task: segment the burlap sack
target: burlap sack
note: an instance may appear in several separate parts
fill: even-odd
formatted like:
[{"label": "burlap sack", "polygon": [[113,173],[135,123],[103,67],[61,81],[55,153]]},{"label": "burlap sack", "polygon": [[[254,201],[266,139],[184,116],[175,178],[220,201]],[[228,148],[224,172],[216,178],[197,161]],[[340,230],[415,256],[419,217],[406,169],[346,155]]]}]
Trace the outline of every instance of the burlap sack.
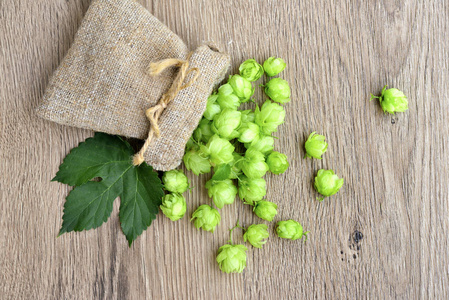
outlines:
[{"label": "burlap sack", "polygon": [[[103,132],[142,139],[146,139],[150,128],[150,124],[145,114],[145,110],[157,104],[162,95],[170,88],[178,70],[173,67],[164,71],[158,76],[149,76],[146,71],[150,63],[168,58],[186,59],[190,51],[181,39],[160,22],[138,3],[132,0],[94,0],[88,10],[76,36],[73,45],[50,81],[42,103],[37,110],[39,116],[58,123]],[[166,170],[173,169],[181,163],[185,145],[199,121],[205,109],[207,99],[215,85],[222,80],[230,64],[229,56],[204,45],[194,50],[189,59],[189,67],[198,68],[199,76],[191,86],[180,91],[164,110],[158,122],[161,134],[159,138],[154,138],[144,156],[146,162],[158,170]],[[194,74],[189,74],[186,79],[187,82]]]}]

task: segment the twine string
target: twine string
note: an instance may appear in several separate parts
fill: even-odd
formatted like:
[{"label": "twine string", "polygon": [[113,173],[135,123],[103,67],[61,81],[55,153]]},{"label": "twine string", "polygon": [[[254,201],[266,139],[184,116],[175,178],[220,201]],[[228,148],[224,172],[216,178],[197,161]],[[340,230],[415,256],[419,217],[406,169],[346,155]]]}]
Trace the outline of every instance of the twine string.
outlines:
[{"label": "twine string", "polygon": [[[163,94],[157,105],[149,108],[144,112],[150,123],[150,127],[146,141],[138,153],[133,156],[133,165],[138,166],[144,161],[144,154],[148,149],[154,136],[160,137],[160,130],[158,125],[158,121],[161,115],[167,106],[177,95],[180,91],[192,85],[197,79],[199,75],[199,68],[189,68],[189,63],[188,61],[190,54],[186,60],[174,59],[174,58],[162,60],[158,62],[150,63],[147,72],[150,76],[156,76],[166,69],[172,67],[179,67],[178,73],[174,80],[172,85],[167,92]],[[186,83],[183,82],[191,72],[195,72],[195,75]]]}]

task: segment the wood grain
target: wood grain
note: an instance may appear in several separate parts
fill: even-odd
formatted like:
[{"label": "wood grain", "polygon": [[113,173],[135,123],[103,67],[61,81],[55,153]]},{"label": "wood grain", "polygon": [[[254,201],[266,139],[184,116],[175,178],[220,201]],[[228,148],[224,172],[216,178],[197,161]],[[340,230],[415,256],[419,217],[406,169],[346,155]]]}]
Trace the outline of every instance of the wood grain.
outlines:
[{"label": "wood grain", "polygon": [[[440,0],[327,1],[185,0],[141,1],[153,14],[184,39],[192,49],[205,41],[215,41],[233,56],[233,73],[242,60],[253,57],[261,62],[272,54],[283,57],[289,65],[281,75],[292,85],[292,101],[286,105],[288,119],[277,134],[276,149],[287,154],[292,162],[289,170],[281,176],[267,175],[268,199],[279,204],[280,208],[276,221],[290,218],[297,219],[311,232],[307,244],[274,238],[262,249],[249,249],[247,269],[240,275],[222,275],[215,262],[215,251],[228,240],[227,231],[238,219],[245,225],[260,222],[240,201],[221,210],[222,222],[215,234],[197,231],[187,218],[174,223],[161,216],[129,249],[119,226],[117,200],[110,220],[99,229],[56,237],[61,221],[64,199],[70,188],[50,181],[68,150],[94,133],[44,121],[36,117],[33,110],[39,102],[51,74],[66,53],[89,4],[89,0],[1,0],[0,6],[0,291],[3,299],[205,299],[448,299],[449,295],[449,179],[449,97],[447,85],[449,78],[449,2]],[[385,116],[377,103],[368,101],[370,92],[378,93],[385,84],[401,89],[409,96],[410,110],[394,116]],[[345,178],[345,185],[338,194],[320,203],[312,186],[313,176],[319,168],[331,168]],[[327,136],[330,147],[323,160],[303,160],[303,144],[308,134],[315,130]],[[200,204],[209,202],[204,186],[207,176],[198,177],[188,174],[195,189],[187,197],[189,215]],[[255,97],[260,104],[265,98],[259,88]]]}]

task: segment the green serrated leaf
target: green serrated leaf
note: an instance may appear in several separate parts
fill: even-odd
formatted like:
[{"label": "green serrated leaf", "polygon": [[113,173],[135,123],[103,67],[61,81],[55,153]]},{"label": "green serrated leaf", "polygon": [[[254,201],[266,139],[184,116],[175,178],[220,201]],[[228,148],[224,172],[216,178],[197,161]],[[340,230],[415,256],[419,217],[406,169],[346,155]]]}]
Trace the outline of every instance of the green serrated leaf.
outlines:
[{"label": "green serrated leaf", "polygon": [[59,233],[60,235],[66,232],[87,230],[101,226],[109,217],[113,208],[113,202],[121,192],[123,188],[122,178],[120,178],[115,184],[109,185],[107,183],[99,182],[89,182],[72,190],[66,199],[64,207],[63,223]]},{"label": "green serrated leaf", "polygon": [[220,181],[224,180],[229,179],[231,172],[231,166],[228,164],[223,164],[219,166],[214,171],[214,175],[212,176],[212,180],[216,181]]},{"label": "green serrated leaf", "polygon": [[[66,232],[87,230],[98,227],[107,221],[112,211],[113,202],[117,197],[121,197],[121,203],[119,216],[123,231],[130,245],[151,223],[155,218],[164,193],[162,184],[157,174],[150,166],[145,163],[137,167],[132,164],[131,158],[133,151],[130,145],[119,137],[98,133],[94,137],[88,139],[78,147],[72,150],[61,166],[55,180],[68,184],[77,185],[67,197],[64,207],[63,223],[59,235]],[[96,177],[101,177],[102,181],[88,181]]]},{"label": "green serrated leaf", "polygon": [[126,174],[123,183],[125,187],[122,194],[121,199],[120,211],[119,215],[122,229],[127,238],[129,245],[147,228],[156,217],[164,194],[161,182],[157,176],[152,175],[157,173],[152,171],[152,167],[146,164],[143,164],[138,167],[135,167]]},{"label": "green serrated leaf", "polygon": [[51,180],[67,184],[73,186],[79,186],[96,177],[109,177],[114,174],[119,173],[124,163],[129,165],[134,151],[130,145],[119,137],[97,132],[94,137],[86,139],[84,142],[80,143],[78,147],[72,149],[60,166],[56,176]]}]

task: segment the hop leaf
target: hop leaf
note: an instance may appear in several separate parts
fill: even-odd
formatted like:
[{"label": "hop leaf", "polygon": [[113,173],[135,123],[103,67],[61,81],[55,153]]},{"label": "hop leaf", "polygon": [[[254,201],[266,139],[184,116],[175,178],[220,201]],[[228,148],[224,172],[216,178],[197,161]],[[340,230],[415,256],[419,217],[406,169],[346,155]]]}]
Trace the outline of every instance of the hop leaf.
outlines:
[{"label": "hop leaf", "polygon": [[240,244],[236,245],[225,244],[218,249],[217,256],[216,260],[218,264],[221,271],[227,273],[241,273],[246,266],[246,262],[247,256],[246,251],[248,250],[245,246]]},{"label": "hop leaf", "polygon": [[266,74],[271,77],[276,75],[283,71],[285,69],[286,65],[285,61],[282,58],[270,57],[263,64],[263,70],[264,68]]},{"label": "hop leaf", "polygon": [[191,221],[195,220],[194,221],[194,226],[198,229],[202,228],[202,229],[213,233],[217,225],[220,223],[221,217],[218,211],[208,205],[200,205],[195,211],[192,215]]},{"label": "hop leaf", "polygon": [[268,226],[265,224],[256,224],[258,225],[253,224],[248,227],[244,235],[243,236],[245,242],[247,241],[254,247],[258,248],[262,248],[262,244],[263,245],[268,241],[266,240],[269,236],[268,229]]},{"label": "hop leaf", "polygon": [[328,170],[320,169],[317,174],[315,178],[314,186],[317,192],[326,197],[336,194],[342,186],[344,182],[343,178],[340,179],[337,175],[336,176],[333,170]]},{"label": "hop leaf", "polygon": [[263,75],[264,71],[263,67],[259,64],[253,59],[248,59],[240,65],[239,70],[241,76],[246,79],[250,81],[257,81]]},{"label": "hop leaf", "polygon": [[166,190],[173,193],[178,193],[182,194],[183,193],[189,188],[189,184],[187,176],[180,170],[171,170],[166,172],[165,172],[162,178],[163,183]]},{"label": "hop leaf", "polygon": [[[230,178],[231,174],[231,165],[229,164],[222,164],[214,169],[214,174],[211,179],[215,181],[220,181],[225,180]],[[234,155],[235,151],[233,154]]]},{"label": "hop leaf", "polygon": [[[114,199],[120,196],[121,200],[119,215],[122,229],[130,245],[151,223],[155,219],[163,194],[162,185],[157,175],[150,166],[144,163],[137,167],[132,165],[132,156],[134,152],[131,146],[119,137],[97,132],[93,138],[89,138],[71,151],[64,160],[54,180],[71,185],[77,185],[67,197],[64,207],[63,223],[60,231],[60,235],[66,232],[87,230],[98,227],[107,220],[111,213]],[[90,180],[99,176],[102,180],[98,182]]]},{"label": "hop leaf", "polygon": [[116,136],[112,136],[101,133],[96,133],[94,137],[87,139],[71,150],[69,154],[65,157],[63,162],[60,166],[56,175],[52,180],[72,186],[79,186],[87,182],[96,177],[106,177],[110,174],[118,171],[130,167],[130,158],[133,154],[133,149],[127,142]]},{"label": "hop leaf", "polygon": [[303,228],[301,224],[296,221],[292,220],[289,220],[285,221],[281,221],[277,223],[276,228],[276,232],[279,237],[287,239],[296,240],[302,238],[304,235],[307,239],[307,233],[309,232],[303,232]]},{"label": "hop leaf", "polygon": [[305,144],[306,153],[305,157],[310,158],[312,157],[317,159],[321,159],[323,157],[321,157],[327,150],[328,145],[325,141],[325,136],[317,134],[314,133],[316,132],[312,132],[309,136]]},{"label": "hop leaf", "polygon": [[166,216],[173,221],[177,221],[183,217],[186,211],[186,200],[181,194],[175,193],[172,194],[168,194],[163,197],[161,206],[160,207],[165,216]]}]

